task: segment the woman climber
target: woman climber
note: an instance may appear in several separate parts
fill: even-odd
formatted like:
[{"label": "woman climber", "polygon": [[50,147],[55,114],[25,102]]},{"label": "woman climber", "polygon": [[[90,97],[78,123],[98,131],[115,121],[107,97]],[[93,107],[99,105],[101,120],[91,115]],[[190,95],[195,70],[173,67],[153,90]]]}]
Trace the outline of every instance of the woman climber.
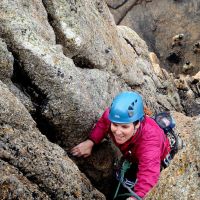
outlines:
[{"label": "woman climber", "polygon": [[[133,166],[128,170],[132,170],[131,173],[137,180],[134,186],[133,191],[142,199],[158,181],[160,175],[161,167],[163,162],[170,152],[170,143],[165,133],[154,120],[144,113],[144,108],[142,98],[137,92],[122,92],[114,98],[110,108],[107,108],[92,130],[87,140],[74,147],[71,151],[72,155],[79,157],[88,157],[91,153],[93,146],[101,142],[108,133],[115,144],[119,148],[123,155],[123,158],[129,161]],[[133,196],[126,198],[126,200],[138,199]]]}]

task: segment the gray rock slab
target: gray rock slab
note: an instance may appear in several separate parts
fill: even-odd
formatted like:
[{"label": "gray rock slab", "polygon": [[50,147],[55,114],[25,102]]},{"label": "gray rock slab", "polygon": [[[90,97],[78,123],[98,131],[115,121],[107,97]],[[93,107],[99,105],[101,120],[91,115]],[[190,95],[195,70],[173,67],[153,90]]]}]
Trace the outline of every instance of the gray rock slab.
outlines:
[{"label": "gray rock slab", "polygon": [[[16,168],[21,173],[22,179],[26,180],[37,186],[38,190],[41,191],[41,197],[46,194],[51,199],[105,199],[103,195],[93,188],[89,181],[81,173],[76,165],[69,158],[64,150],[57,145],[48,141],[46,137],[39,132],[34,121],[28,112],[18,99],[11,93],[9,91],[5,85],[0,82],[0,119],[1,123],[0,128],[0,159]],[[14,181],[7,186],[10,187],[14,187],[11,193],[17,192],[16,183],[20,181],[13,175]],[[0,182],[2,188],[4,183],[4,177],[1,177]],[[28,186],[24,185],[23,190],[25,191]],[[5,167],[0,166],[7,172]],[[12,180],[11,176],[8,180]]]}]

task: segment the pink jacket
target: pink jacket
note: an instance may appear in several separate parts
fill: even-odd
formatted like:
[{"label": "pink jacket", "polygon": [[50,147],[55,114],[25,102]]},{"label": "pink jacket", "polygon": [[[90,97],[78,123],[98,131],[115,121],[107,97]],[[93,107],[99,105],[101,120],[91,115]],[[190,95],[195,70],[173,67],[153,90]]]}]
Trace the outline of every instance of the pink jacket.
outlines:
[{"label": "pink jacket", "polygon": [[137,178],[137,182],[134,188],[135,193],[142,198],[146,195],[149,191],[158,181],[160,174],[160,170],[161,162],[166,156],[170,151],[170,147],[169,142],[166,136],[161,128],[157,124],[154,120],[147,116],[143,120],[140,127],[132,138],[123,144],[117,144],[112,133],[110,129],[110,125],[111,123],[108,118],[109,110],[110,109],[106,109],[101,118],[100,118],[95,126],[92,130],[89,137],[96,144],[100,143],[103,138],[108,134],[109,134],[115,144],[121,151],[125,158],[134,163],[138,164]]}]

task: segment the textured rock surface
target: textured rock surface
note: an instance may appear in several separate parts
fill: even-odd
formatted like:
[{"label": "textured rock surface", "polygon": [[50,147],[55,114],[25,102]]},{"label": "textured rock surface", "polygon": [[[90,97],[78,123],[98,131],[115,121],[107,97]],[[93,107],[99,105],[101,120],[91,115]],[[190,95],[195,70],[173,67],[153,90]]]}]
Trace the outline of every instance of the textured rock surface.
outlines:
[{"label": "textured rock surface", "polygon": [[[172,110],[183,111],[172,76],[163,70],[164,76],[159,77],[153,67],[154,61],[150,60],[147,45],[134,31],[124,26],[116,26],[108,9],[103,1],[94,0],[76,1],[33,0],[29,1],[23,0],[1,0],[0,5],[0,62],[0,77],[1,81],[0,110],[0,122],[1,168],[7,175],[0,179],[3,190],[3,198],[12,193],[14,199],[17,195],[22,195],[19,191],[23,190],[26,196],[17,196],[22,199],[34,196],[34,192],[42,198],[61,199],[104,199],[104,196],[93,188],[88,180],[80,172],[74,163],[78,164],[81,169],[101,191],[109,192],[109,187],[112,183],[112,167],[115,156],[115,150],[107,140],[94,150],[94,155],[85,160],[70,160],[64,150],[68,151],[73,146],[86,138],[94,123],[118,92],[124,90],[137,90],[143,95],[145,104],[153,110]],[[11,182],[8,188],[4,187],[4,182]],[[13,171],[14,176],[9,176],[9,170]],[[57,143],[60,147],[50,142]],[[7,86],[12,93],[8,91]]]},{"label": "textured rock surface", "polygon": [[[6,84],[9,88],[15,95],[18,98],[22,101],[24,105],[29,111],[30,112],[34,112],[35,108],[34,108],[33,104],[27,95],[27,93],[25,94],[20,86],[12,83],[15,82],[13,75],[13,72],[14,58],[11,53],[11,52],[8,51],[6,43],[0,38],[0,80]],[[11,81],[12,78],[13,82]]]},{"label": "textured rock surface", "polygon": [[[30,115],[20,101],[13,96],[2,82],[0,82],[0,119],[1,123],[0,128],[0,165],[2,175],[0,180],[1,196],[10,199],[34,199],[34,195],[37,195],[39,199],[104,199],[103,195],[93,188],[86,178],[81,174],[77,167],[68,157],[65,151],[55,144],[48,141],[46,137],[41,134],[36,127],[35,123],[32,119]],[[13,175],[9,174],[9,170]]]},{"label": "textured rock surface", "polygon": [[[19,64],[14,66],[15,79],[30,96],[32,101],[36,107],[36,111],[37,121],[43,131],[48,133],[47,127],[56,131],[50,136],[64,147],[68,148],[87,137],[87,134],[93,124],[95,119],[102,113],[104,108],[109,105],[113,96],[119,91],[125,89],[130,89],[134,83],[138,86],[133,87],[142,93],[147,104],[153,109],[160,109],[164,108],[169,109],[173,109],[173,99],[169,102],[168,97],[165,93],[158,94],[157,89],[162,88],[166,90],[158,80],[154,74],[148,56],[143,55],[147,50],[138,55],[131,45],[135,32],[131,36],[131,31],[121,28],[117,30],[110,18],[110,14],[101,16],[104,9],[100,14],[93,1],[88,1],[83,5],[78,7],[77,14],[68,10],[72,2],[64,1],[48,1],[45,4],[49,13],[49,18],[59,20],[59,24],[65,23],[67,27],[68,20],[72,18],[76,22],[77,30],[84,32],[87,28],[83,29],[82,24],[77,21],[85,10],[87,6],[91,6],[91,10],[97,9],[97,18],[92,18],[104,27],[102,35],[106,38],[102,40],[92,39],[94,43],[98,41],[99,45],[107,44],[112,47],[113,51],[120,51],[115,61],[121,71],[121,75],[117,71],[112,72],[114,65],[106,64],[106,70],[90,69],[83,69],[78,67],[74,64],[73,60],[63,54],[62,47],[55,43],[55,35],[47,19],[47,14],[45,9],[40,1],[29,1],[31,2],[20,1],[16,5],[13,1],[1,1],[1,35],[5,40],[10,50]],[[88,48],[84,48],[83,57],[89,55],[98,59],[92,45],[88,42]],[[95,31],[99,30],[99,25],[94,23],[91,30]],[[139,42],[134,45],[143,45],[134,48],[137,49],[145,47],[144,42]],[[86,37],[83,41],[92,40],[91,35],[86,35],[82,34]],[[86,17],[82,19],[87,19],[87,13],[90,17],[94,12],[84,12]],[[57,15],[52,11],[52,6],[58,6],[54,9]],[[100,57],[105,60],[105,52]],[[104,64],[100,62],[101,68],[105,68]],[[115,40],[109,40],[111,34]],[[69,48],[64,44],[62,44],[64,48]],[[104,22],[106,16],[108,21]],[[122,59],[126,61],[123,65]],[[137,35],[136,40],[140,41]],[[112,31],[108,35],[107,31]],[[83,122],[83,118],[88,120]],[[67,39],[68,35],[63,36]],[[104,12],[107,13],[107,8]],[[99,17],[102,19],[100,22]],[[96,64],[92,67],[95,68]]]},{"label": "textured rock surface", "polygon": [[[119,1],[111,0],[107,0],[107,4],[108,4],[117,24],[128,26],[137,32],[147,43],[150,50],[157,54],[161,67],[166,69],[170,72],[174,73],[176,78],[178,79],[180,73],[187,75],[194,75],[200,71],[200,35],[198,28],[200,25],[200,18],[199,16],[200,0],[193,0],[189,1],[185,0],[178,1],[172,0],[123,0]],[[192,100],[187,98],[184,91],[183,91],[178,88],[180,97],[181,95],[181,102],[187,115],[193,116],[198,115],[200,111],[196,111],[196,107],[200,106],[199,96],[200,96],[199,92],[194,92],[194,87],[199,88],[199,81],[193,81],[191,90],[192,90],[194,94]],[[179,40],[179,35],[184,36]]]},{"label": "textured rock surface", "polygon": [[13,67],[14,59],[11,53],[8,51],[6,43],[1,39],[0,40],[0,77],[1,81],[5,81],[5,83],[7,79],[9,82],[11,78],[13,73]]},{"label": "textured rock surface", "polygon": [[50,199],[48,195],[43,192],[40,191],[37,185],[28,180],[23,174],[22,172],[21,172],[16,168],[11,165],[7,162],[5,162],[2,160],[0,160],[0,173],[1,177],[0,182],[0,195],[1,199],[25,199],[23,200],[30,199]]},{"label": "textured rock surface", "polygon": [[[124,39],[118,36],[116,27],[109,11],[104,1],[85,1],[83,2],[79,1],[75,2],[59,0],[60,1],[52,0],[48,1],[43,1],[50,17],[52,26],[54,28],[58,41],[63,45],[65,54],[69,56],[67,51],[70,51],[70,56],[78,67],[85,68],[93,68],[104,69],[112,71],[118,75],[130,85],[141,85],[143,82],[142,76],[142,72],[133,61],[137,58],[137,55],[131,52]],[[134,73],[138,76],[131,77]],[[67,12],[69,16],[65,16]]]},{"label": "textured rock surface", "polygon": [[[107,2],[111,10],[114,15],[116,23],[120,23],[122,25],[126,25],[130,27],[138,33],[147,43],[151,50],[157,53],[162,64],[171,71],[178,73],[183,72],[182,66],[186,61],[190,61],[194,66],[193,70],[190,70],[191,73],[197,73],[200,69],[200,64],[199,53],[194,53],[195,43],[198,43],[200,39],[198,28],[200,24],[199,18],[199,14],[200,0],[193,0],[189,1],[183,0],[179,1],[169,0],[140,0],[116,1],[108,0]],[[182,41],[182,46],[178,46],[172,49],[172,38],[178,34],[184,34],[184,37]],[[168,62],[167,58],[169,54],[176,53],[180,52],[180,63]],[[116,5],[120,5],[121,2],[125,2],[124,4],[116,9]]]},{"label": "textured rock surface", "polygon": [[192,114],[193,116],[197,115],[197,117],[200,113],[200,78],[198,77],[198,73],[197,75],[192,77],[188,75],[185,75],[181,74],[178,79],[175,79],[175,84],[179,91],[179,94],[182,100],[182,105],[183,105],[186,112]]},{"label": "textured rock surface", "polygon": [[[2,1],[1,31],[2,37],[5,37],[7,43],[15,58],[19,61],[19,65],[15,65],[15,79],[29,94],[36,107],[37,116],[40,115],[39,121],[44,120],[54,127],[58,131],[60,144],[62,142],[66,147],[71,146],[76,142],[75,138],[81,140],[86,137],[85,133],[90,129],[94,121],[97,116],[112,98],[116,92],[123,88],[123,83],[118,81],[116,76],[112,76],[105,72],[94,69],[90,70],[84,70],[76,67],[71,59],[65,56],[62,52],[62,47],[55,44],[55,37],[52,27],[48,24],[47,15],[45,9],[40,1],[27,2],[19,1],[18,6],[13,2]],[[87,118],[87,121],[83,121],[82,118]],[[88,102],[94,102],[89,105]],[[112,82],[112,87],[110,86]]]}]

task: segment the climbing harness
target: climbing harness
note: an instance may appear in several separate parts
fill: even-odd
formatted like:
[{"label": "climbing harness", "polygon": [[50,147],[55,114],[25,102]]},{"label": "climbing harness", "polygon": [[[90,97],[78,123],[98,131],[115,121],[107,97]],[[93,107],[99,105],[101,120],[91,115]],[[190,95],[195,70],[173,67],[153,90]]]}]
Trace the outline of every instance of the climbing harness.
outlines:
[{"label": "climbing harness", "polygon": [[[132,196],[136,198],[137,200],[141,200],[141,199],[132,189],[135,185],[137,181],[137,180],[134,182],[127,180],[129,179],[124,178],[126,171],[130,168],[131,164],[129,161],[125,160],[124,161],[122,165],[120,170],[116,173],[116,177],[119,182],[119,183],[116,190],[113,200],[114,200],[119,197],[128,196]],[[121,185],[129,191],[129,193],[122,194],[118,194],[119,190],[119,189]]]}]

